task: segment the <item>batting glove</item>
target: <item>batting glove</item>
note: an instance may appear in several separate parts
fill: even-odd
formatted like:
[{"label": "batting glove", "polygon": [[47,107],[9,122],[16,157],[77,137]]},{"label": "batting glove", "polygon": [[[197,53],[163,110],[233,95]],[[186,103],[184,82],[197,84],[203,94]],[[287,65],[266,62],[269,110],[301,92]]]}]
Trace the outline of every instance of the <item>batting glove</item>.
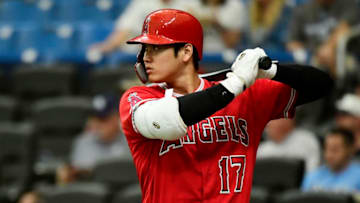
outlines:
[{"label": "batting glove", "polygon": [[239,94],[254,83],[257,77],[258,73],[258,62],[260,58],[266,55],[263,49],[259,48],[253,49],[247,49],[242,52],[238,55],[231,68],[232,72],[227,74],[227,79],[220,81],[222,85],[235,95]]},{"label": "batting glove", "polygon": [[[265,70],[260,68],[259,67],[258,73],[256,79],[264,78],[267,79],[271,79],[276,75],[277,69],[277,63],[272,63],[271,67],[270,68]],[[266,57],[267,55],[264,50],[259,48],[260,49],[259,53],[263,56],[260,57]]]}]

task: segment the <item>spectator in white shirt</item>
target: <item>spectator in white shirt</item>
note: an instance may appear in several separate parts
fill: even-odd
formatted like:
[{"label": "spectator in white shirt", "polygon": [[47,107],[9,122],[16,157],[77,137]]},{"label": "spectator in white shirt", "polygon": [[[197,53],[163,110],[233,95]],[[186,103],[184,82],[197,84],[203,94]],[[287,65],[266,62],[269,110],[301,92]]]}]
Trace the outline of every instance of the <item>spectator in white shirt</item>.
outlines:
[{"label": "spectator in white shirt", "polygon": [[305,167],[306,171],[310,171],[318,167],[320,163],[321,152],[320,149],[320,145],[314,133],[310,131],[296,127],[295,120],[289,119],[279,119],[271,121],[266,127],[265,130],[266,136],[267,134],[266,140],[260,143],[257,154],[257,158],[277,157],[282,158],[296,158],[303,159],[305,163]]}]

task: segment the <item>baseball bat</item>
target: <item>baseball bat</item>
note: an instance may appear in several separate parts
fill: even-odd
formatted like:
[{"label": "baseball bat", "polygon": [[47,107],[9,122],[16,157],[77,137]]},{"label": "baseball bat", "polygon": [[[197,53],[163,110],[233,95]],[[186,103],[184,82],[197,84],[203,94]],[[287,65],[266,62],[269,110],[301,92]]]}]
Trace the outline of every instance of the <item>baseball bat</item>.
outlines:
[{"label": "baseball bat", "polygon": [[[213,72],[202,74],[200,74],[200,77],[206,79],[210,81],[216,81],[223,80],[226,78],[226,74],[232,70],[229,68],[227,68],[225,69]],[[270,57],[266,56],[260,58],[258,63],[260,69],[266,70],[270,68],[273,62],[272,61]]]}]

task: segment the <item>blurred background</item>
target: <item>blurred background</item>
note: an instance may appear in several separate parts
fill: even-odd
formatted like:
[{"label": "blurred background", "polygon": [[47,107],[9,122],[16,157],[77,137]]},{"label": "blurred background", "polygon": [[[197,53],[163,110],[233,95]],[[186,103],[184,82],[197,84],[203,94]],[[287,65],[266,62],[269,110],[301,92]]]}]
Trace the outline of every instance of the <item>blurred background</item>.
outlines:
[{"label": "blurred background", "polygon": [[204,29],[204,56],[200,64],[200,72],[205,73],[229,67],[238,53],[247,48],[262,47],[270,57],[283,63],[309,64],[328,72],[335,80],[335,88],[326,98],[298,108],[295,120],[282,119],[270,122],[265,130],[259,147],[257,164],[255,168],[251,203],[338,203],[359,202],[360,180],[360,6],[359,0],[0,0],[0,203],[78,202],[99,203],[141,202],[141,195],[135,170],[118,118],[118,101],[124,91],[132,86],[140,84],[133,69],[139,47],[126,45],[125,41],[139,34],[145,16],[152,11],[161,8],[175,8],[188,11],[199,19]]}]

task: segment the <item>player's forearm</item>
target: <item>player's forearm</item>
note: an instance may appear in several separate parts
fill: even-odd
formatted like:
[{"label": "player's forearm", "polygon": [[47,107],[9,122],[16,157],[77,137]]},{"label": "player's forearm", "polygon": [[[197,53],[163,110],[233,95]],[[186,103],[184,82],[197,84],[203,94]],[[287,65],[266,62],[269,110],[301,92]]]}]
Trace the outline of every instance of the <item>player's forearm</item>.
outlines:
[{"label": "player's forearm", "polygon": [[223,108],[234,99],[234,94],[227,90],[223,85],[219,84],[219,85],[214,86],[207,89],[180,97],[177,98],[179,102],[179,112],[184,123],[188,126],[190,126],[210,116],[219,110]]},{"label": "player's forearm", "polygon": [[311,66],[294,64],[279,64],[277,68],[277,72],[273,80],[281,82],[286,84],[297,90],[299,94],[296,104],[297,106],[303,104],[314,101],[320,98],[325,96],[330,93],[333,87],[334,83],[328,74],[322,71]]},{"label": "player's forearm", "polygon": [[188,126],[192,125],[210,116],[219,110],[223,108],[232,101],[234,97],[242,93],[246,88],[251,86],[254,83],[257,76],[259,59],[266,56],[265,52],[259,48],[248,49],[239,54],[231,68],[233,71],[226,74],[226,79],[221,81],[219,85],[214,86],[205,90],[187,95],[178,98],[179,104],[179,111],[183,121]]}]

